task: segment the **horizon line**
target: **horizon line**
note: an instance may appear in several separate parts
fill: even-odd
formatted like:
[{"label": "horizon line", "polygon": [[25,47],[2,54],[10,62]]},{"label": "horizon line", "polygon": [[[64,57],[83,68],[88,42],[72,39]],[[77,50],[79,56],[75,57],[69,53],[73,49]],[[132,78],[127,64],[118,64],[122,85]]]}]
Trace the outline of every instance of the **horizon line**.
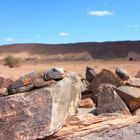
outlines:
[{"label": "horizon line", "polygon": [[85,41],[81,42],[83,41],[76,42],[62,43],[32,43],[34,42],[28,43],[16,43],[2,44],[0,46],[16,45],[21,45],[19,44],[23,45],[25,44],[28,45],[34,44],[38,45],[36,44],[41,45],[64,45],[73,44],[77,44],[84,43],[82,44],[87,43],[111,43],[124,42],[139,42],[140,40],[120,40],[116,41],[86,41],[88,42]]}]

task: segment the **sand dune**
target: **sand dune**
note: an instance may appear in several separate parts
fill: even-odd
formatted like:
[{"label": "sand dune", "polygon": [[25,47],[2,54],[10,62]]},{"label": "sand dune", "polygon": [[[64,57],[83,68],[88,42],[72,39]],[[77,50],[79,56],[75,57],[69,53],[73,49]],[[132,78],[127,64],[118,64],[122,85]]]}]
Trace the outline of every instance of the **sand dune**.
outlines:
[{"label": "sand dune", "polygon": [[85,43],[57,44],[54,45],[50,44],[19,44],[5,45],[0,47],[0,57],[1,59],[7,55],[9,55],[10,54],[16,56],[14,57],[19,57],[27,59],[28,58],[34,58],[34,57],[46,59],[51,60],[83,60],[102,59],[116,59],[121,58],[128,59],[132,57],[133,59],[140,60],[140,41],[123,41],[119,42],[109,42],[97,43],[95,42]]}]

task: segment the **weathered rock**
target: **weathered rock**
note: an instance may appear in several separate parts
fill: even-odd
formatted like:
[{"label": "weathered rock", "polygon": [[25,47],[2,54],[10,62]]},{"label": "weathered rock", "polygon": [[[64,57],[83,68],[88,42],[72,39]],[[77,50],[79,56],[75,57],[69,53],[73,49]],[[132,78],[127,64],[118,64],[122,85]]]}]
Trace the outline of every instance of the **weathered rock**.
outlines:
[{"label": "weathered rock", "polygon": [[101,84],[99,87],[98,99],[97,110],[97,114],[115,113],[117,113],[125,115],[130,115],[129,109],[127,107],[124,102],[118,95],[115,91],[114,88],[116,88],[112,85],[108,84]]},{"label": "weathered rock", "polygon": [[3,96],[7,96],[8,95],[8,91],[7,88],[0,88],[0,97]]},{"label": "weathered rock", "polygon": [[81,92],[82,97],[81,98],[83,99],[88,98],[92,98],[92,92],[86,87],[88,87],[88,83],[86,81],[82,81]]},{"label": "weathered rock", "polygon": [[126,86],[122,86],[120,87],[116,89],[115,89],[118,95],[122,98],[125,103],[129,108],[131,111],[135,111],[136,109],[140,108],[140,88]]},{"label": "weathered rock", "polygon": [[116,71],[115,71],[119,78],[123,80],[128,80],[129,79],[129,75],[128,72],[123,69],[119,67],[116,67]]},{"label": "weathered rock", "polygon": [[12,81],[14,80],[8,79],[3,78],[5,77],[0,77],[0,97],[3,96],[4,96],[8,95],[8,92],[7,87],[14,82]]},{"label": "weathered rock", "polygon": [[88,98],[84,98],[86,99],[82,99],[80,102],[79,107],[82,108],[91,108],[95,107],[95,104],[92,99]]},{"label": "weathered rock", "polygon": [[52,134],[60,129],[68,118],[71,116],[76,114],[80,96],[80,91],[81,91],[80,87],[81,85],[79,77],[75,74],[71,74],[71,75],[58,82],[54,85],[40,89],[33,90],[32,92],[28,93],[29,92],[17,94],[0,98],[0,140],[32,140],[41,139],[48,135]]},{"label": "weathered rock", "polygon": [[126,82],[126,85],[134,87],[136,87],[140,88],[140,78],[132,78]]},{"label": "weathered rock", "polygon": [[75,116],[68,120],[68,121],[64,126],[63,128],[53,135],[42,140],[133,140],[139,140],[140,138],[140,117],[134,116],[124,116],[116,114],[111,114],[107,116],[99,115],[100,116],[95,116],[90,114],[86,114],[86,115]]},{"label": "weathered rock", "polygon": [[88,82],[92,82],[92,80],[96,77],[97,73],[96,72],[93,68],[89,67],[86,67],[86,76],[85,74],[86,79]]},{"label": "weathered rock", "polygon": [[97,103],[97,98],[98,88],[100,85],[101,84],[105,83],[115,85],[117,87],[122,86],[120,85],[124,85],[123,81],[122,80],[118,78],[119,77],[115,75],[115,74],[108,70],[104,69],[93,79],[93,80],[88,87],[89,90],[92,91],[93,95],[92,97],[95,102]]},{"label": "weathered rock", "polygon": [[50,85],[51,83],[53,84],[56,82],[53,80],[59,80],[64,78],[63,68],[62,70],[60,69],[54,68],[52,69],[51,69],[46,72],[39,72],[37,71],[29,73],[21,77],[8,87],[9,94],[13,94],[17,93],[30,91],[36,88],[39,88]]},{"label": "weathered rock", "polygon": [[135,77],[138,78],[140,78],[140,70],[139,70]]},{"label": "weathered rock", "polygon": [[138,108],[134,113],[135,115],[140,116],[140,108]]},{"label": "weathered rock", "polygon": [[89,89],[87,89],[88,83],[85,81],[86,80],[82,81],[81,92],[84,93]]},{"label": "weathered rock", "polygon": [[96,108],[78,108],[78,112],[76,116],[79,115],[77,116],[82,115],[87,115],[88,114],[97,115],[96,110]]},{"label": "weathered rock", "polygon": [[13,80],[9,79],[10,78],[5,79],[4,77],[0,77],[0,90],[2,88],[6,88],[11,84],[13,83]]},{"label": "weathered rock", "polygon": [[49,70],[44,74],[45,80],[59,80],[63,79],[65,75],[64,72],[63,68],[53,68]]}]

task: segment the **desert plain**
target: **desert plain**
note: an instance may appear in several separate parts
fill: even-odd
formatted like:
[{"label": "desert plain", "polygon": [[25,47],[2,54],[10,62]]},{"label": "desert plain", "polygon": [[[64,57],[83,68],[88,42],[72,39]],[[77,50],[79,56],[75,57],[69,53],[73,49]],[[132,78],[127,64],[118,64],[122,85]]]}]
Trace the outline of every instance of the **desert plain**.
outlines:
[{"label": "desert plain", "polygon": [[13,68],[9,68],[9,67],[2,64],[0,64],[0,76],[7,78],[10,78],[14,80],[21,76],[22,76],[30,72],[35,71],[43,71],[49,69],[49,68],[60,67],[64,68],[65,71],[69,73],[70,72],[75,72],[84,76],[85,75],[86,67],[88,66],[92,67],[98,72],[99,72],[103,69],[107,69],[113,71],[111,72],[115,72],[115,67],[118,66],[126,70],[130,75],[131,76],[135,76],[138,71],[139,71],[140,67],[140,61],[136,61],[118,60],[95,60],[93,61],[45,61],[47,62],[40,64],[42,63],[36,63],[38,64],[32,63],[25,63],[20,66],[21,67]]}]

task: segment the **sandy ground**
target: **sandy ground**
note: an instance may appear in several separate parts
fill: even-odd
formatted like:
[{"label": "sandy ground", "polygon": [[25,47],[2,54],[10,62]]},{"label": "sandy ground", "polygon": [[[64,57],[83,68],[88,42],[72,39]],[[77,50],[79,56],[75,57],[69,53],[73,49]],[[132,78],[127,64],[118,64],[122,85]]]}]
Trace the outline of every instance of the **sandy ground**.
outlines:
[{"label": "sandy ground", "polygon": [[36,71],[36,70],[39,71],[46,70],[50,68],[57,67],[62,67],[68,72],[76,72],[80,74],[85,74],[86,66],[90,66],[94,68],[99,72],[100,70],[104,68],[108,69],[112,71],[115,71],[115,67],[118,66],[119,66],[128,71],[132,77],[133,76],[136,75],[136,74],[140,68],[140,61],[70,61],[72,62],[64,61],[56,61],[50,62],[50,61],[43,64],[25,64],[18,68],[9,68],[6,66],[0,65],[0,76],[8,78],[16,79],[21,76],[29,72]]}]

